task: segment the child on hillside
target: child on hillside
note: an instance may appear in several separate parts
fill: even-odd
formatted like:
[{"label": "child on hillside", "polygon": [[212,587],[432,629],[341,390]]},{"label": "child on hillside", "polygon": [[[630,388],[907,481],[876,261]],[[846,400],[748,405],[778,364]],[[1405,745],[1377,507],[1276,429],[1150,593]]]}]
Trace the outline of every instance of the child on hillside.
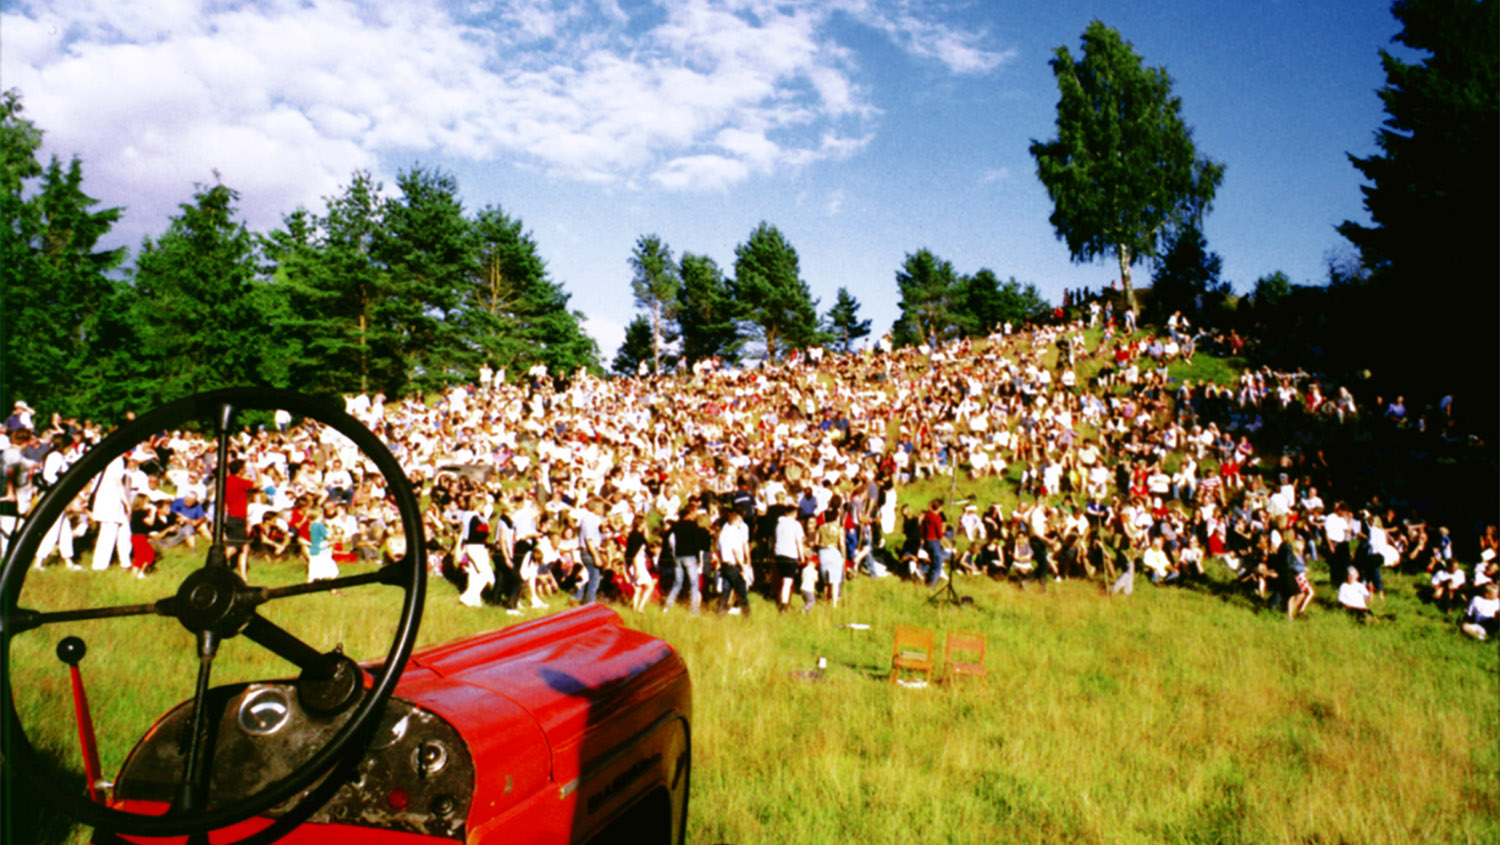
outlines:
[{"label": "child on hillside", "polygon": [[1483,593],[1472,598],[1467,608],[1461,630],[1466,634],[1482,642],[1497,631],[1497,620],[1500,620],[1500,584],[1492,581],[1485,585]]},{"label": "child on hillside", "polygon": [[330,523],[335,516],[336,506],[331,502],[326,504],[321,510],[315,509],[309,514],[310,519],[307,548],[308,560],[308,572],[307,579],[309,583],[316,580],[337,578],[339,574],[338,566],[333,557],[333,538]]},{"label": "child on hillside", "polygon": [[152,542],[151,535],[155,527],[157,508],[144,493],[135,497],[130,517],[131,566],[138,578],[145,578],[149,568],[153,567],[156,560],[156,550]]}]

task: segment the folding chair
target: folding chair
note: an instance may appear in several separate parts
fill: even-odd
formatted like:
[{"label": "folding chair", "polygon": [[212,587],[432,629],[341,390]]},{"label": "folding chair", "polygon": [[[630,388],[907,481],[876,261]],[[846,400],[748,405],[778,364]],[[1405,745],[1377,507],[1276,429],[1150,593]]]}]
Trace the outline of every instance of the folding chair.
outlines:
[{"label": "folding chair", "polygon": [[987,675],[987,668],[984,663],[986,646],[985,638],[979,634],[967,632],[950,632],[947,636],[945,647],[945,672],[948,680],[955,680],[959,676],[966,675],[982,677]]},{"label": "folding chair", "polygon": [[898,680],[900,669],[907,669],[924,673],[927,681],[931,682],[934,665],[934,634],[932,630],[915,626],[899,625],[894,628],[894,644],[892,660],[891,680],[894,684]]}]

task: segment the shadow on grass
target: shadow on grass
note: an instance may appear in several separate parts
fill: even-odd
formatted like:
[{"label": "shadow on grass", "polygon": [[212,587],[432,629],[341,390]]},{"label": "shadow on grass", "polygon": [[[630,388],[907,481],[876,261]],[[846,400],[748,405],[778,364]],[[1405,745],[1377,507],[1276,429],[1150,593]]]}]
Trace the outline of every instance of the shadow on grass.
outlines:
[{"label": "shadow on grass", "polygon": [[37,757],[44,770],[32,776],[18,778],[12,775],[12,767],[6,766],[0,773],[0,811],[0,841],[44,845],[58,845],[82,840],[83,828],[56,809],[37,785],[39,778],[51,778],[58,783],[68,783],[78,780],[80,776],[63,765],[57,756],[49,749],[37,748]]}]

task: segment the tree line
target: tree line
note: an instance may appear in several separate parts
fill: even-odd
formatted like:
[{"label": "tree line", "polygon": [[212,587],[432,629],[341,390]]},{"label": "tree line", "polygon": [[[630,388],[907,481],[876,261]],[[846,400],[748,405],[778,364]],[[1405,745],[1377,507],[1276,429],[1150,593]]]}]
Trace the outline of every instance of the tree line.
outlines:
[{"label": "tree line", "polygon": [[[753,350],[770,361],[813,346],[829,346],[847,353],[872,332],[871,321],[860,317],[861,302],[845,287],[838,287],[833,304],[822,314],[800,274],[798,253],[777,228],[762,221],[736,249],[732,276],[726,276],[712,258],[685,251],[675,260],[670,246],[654,233],[639,237],[629,260],[633,272],[632,289],[639,312],[627,327],[625,338],[611,366],[623,374],[662,372],[715,357],[733,366]],[[892,345],[914,345],[961,337],[983,336],[1005,321],[1019,324],[1045,316],[1049,306],[1032,283],[1023,285],[1012,277],[1004,283],[987,267],[971,274],[957,274],[952,264],[924,248],[908,255],[894,276],[900,296],[900,315],[891,328]]]},{"label": "tree line", "polygon": [[323,394],[382,390],[393,396],[471,380],[482,362],[519,371],[541,361],[557,374],[598,368],[598,346],[582,331],[583,314],[569,307],[569,294],[550,278],[535,241],[520,221],[494,205],[466,214],[453,176],[417,167],[400,173],[393,195],[361,171],[318,211],[298,207],[268,234],[253,233],[237,215],[238,193],[220,182],[199,186],[158,235],[144,240],[128,268],[125,250],[98,246],[122,213],[83,193],[81,162],[38,161],[42,132],[25,117],[18,92],[0,94],[0,259],[3,263],[3,401],[45,398],[50,408],[69,414],[113,417],[199,390],[236,384],[287,387]]}]

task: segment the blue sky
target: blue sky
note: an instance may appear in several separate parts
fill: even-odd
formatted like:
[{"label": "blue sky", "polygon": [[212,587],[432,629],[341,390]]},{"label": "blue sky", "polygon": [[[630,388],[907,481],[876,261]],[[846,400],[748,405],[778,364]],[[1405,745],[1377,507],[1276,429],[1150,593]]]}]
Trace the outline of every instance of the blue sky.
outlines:
[{"label": "blue sky", "polygon": [[418,3],[63,0],[43,3],[0,1],[0,86],[22,90],[28,115],[46,132],[46,152],[83,158],[87,190],[107,204],[127,207],[115,239],[132,247],[163,228],[169,215],[215,172],[241,195],[241,214],[263,232],[300,203],[319,211],[356,169],[368,169],[390,186],[397,171],[416,163],[454,173],[470,210],[494,203],[523,220],[609,361],[633,313],[627,260],[637,236],[655,232],[675,250],[709,255],[729,271],[734,249],[761,219],[778,226],[799,252],[803,275],[825,311],[839,286],[849,287],[880,331],[898,316],[894,274],[906,254],[927,246],[966,273],[985,267],[1036,286],[1055,303],[1065,287],[1104,286],[1119,273],[1113,261],[1074,265],[1046,221],[1052,209],[1027,151],[1030,140],[1053,138],[1057,92],[1048,61],[1060,44],[1079,54],[1079,35],[1094,17],[1117,29],[1147,63],[1168,69],[1201,153],[1226,163],[1228,171],[1205,227],[1210,247],[1224,258],[1224,277],[1244,292],[1262,275],[1281,269],[1296,282],[1322,282],[1329,252],[1348,248],[1332,228],[1345,219],[1367,222],[1349,153],[1368,155],[1383,114],[1376,91],[1384,82],[1377,53],[1399,29],[1385,3],[1176,0],[1157,2],[1001,2],[623,0]]}]

